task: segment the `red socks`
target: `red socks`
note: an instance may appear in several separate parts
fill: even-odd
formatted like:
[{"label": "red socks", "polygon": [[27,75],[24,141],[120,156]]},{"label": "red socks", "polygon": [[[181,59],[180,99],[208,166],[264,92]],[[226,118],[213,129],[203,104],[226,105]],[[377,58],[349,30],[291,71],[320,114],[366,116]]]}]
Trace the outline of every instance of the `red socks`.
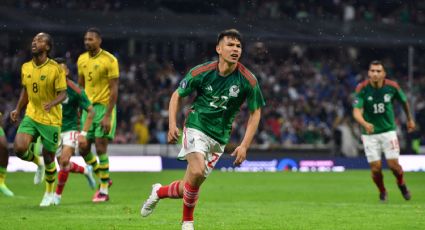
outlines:
[{"label": "red socks", "polygon": [[380,172],[376,173],[372,173],[372,177],[374,182],[378,188],[381,193],[385,192],[386,190],[384,186],[383,177],[382,173]]},{"label": "red socks", "polygon": [[405,184],[403,174],[404,174],[402,170],[399,171],[401,172],[394,172],[393,170],[393,173],[397,180],[397,185],[403,185]]},{"label": "red socks", "polygon": [[157,194],[160,199],[165,198],[182,198],[179,193],[179,189],[180,183],[183,181],[175,181],[170,184],[171,185],[163,186],[157,190]]},{"label": "red socks", "polygon": [[184,184],[183,201],[183,221],[193,221],[193,215],[195,206],[198,199],[198,197],[199,187],[195,187],[190,185],[187,183]]},{"label": "red socks", "polygon": [[63,191],[65,185],[68,178],[69,172],[68,170],[60,170],[58,174],[58,182],[56,190],[56,194],[61,195]]},{"label": "red socks", "polygon": [[81,166],[73,162],[70,162],[70,169],[69,171],[73,173],[77,173],[84,174],[84,167]]}]

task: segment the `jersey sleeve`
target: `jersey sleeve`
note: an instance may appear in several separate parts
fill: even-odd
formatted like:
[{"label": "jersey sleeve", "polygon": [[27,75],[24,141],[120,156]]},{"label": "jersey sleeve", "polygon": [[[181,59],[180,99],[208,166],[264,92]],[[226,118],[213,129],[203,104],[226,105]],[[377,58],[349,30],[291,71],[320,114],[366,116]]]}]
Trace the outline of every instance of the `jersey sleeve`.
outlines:
[{"label": "jersey sleeve", "polygon": [[109,79],[118,78],[119,76],[119,66],[118,62],[116,58],[113,58],[109,64],[108,67],[108,77]]},{"label": "jersey sleeve", "polygon": [[66,79],[65,71],[59,66],[58,65],[58,70],[57,75],[55,81],[55,89],[57,92],[60,91],[66,90],[67,86]]},{"label": "jersey sleeve", "polygon": [[88,109],[92,104],[88,98],[88,97],[85,92],[86,91],[82,89],[81,91],[80,98],[80,108],[85,110],[87,111]]},{"label": "jersey sleeve", "polygon": [[264,106],[265,106],[265,101],[264,99],[260,88],[258,82],[257,83],[254,87],[251,87],[249,92],[248,93],[247,102],[249,110],[252,112]]},{"label": "jersey sleeve", "polygon": [[362,95],[362,91],[358,91],[360,92],[355,92],[354,97],[353,104],[353,108],[359,108],[359,109],[363,108],[364,101]]},{"label": "jersey sleeve", "polygon": [[405,103],[406,101],[407,103],[407,97],[404,92],[401,88],[397,88],[399,89],[396,89],[395,98],[401,102]]},{"label": "jersey sleeve", "polygon": [[188,96],[190,94],[198,88],[201,82],[201,76],[197,76],[193,77],[191,74],[191,72],[189,72],[180,82],[179,86],[177,90],[179,96],[184,97]]},{"label": "jersey sleeve", "polygon": [[77,65],[78,77],[83,76],[84,76],[82,62],[82,57],[80,56],[77,61]]},{"label": "jersey sleeve", "polygon": [[26,84],[25,78],[24,74],[25,76],[25,69],[24,65],[22,65],[21,70],[21,84],[24,88]]}]

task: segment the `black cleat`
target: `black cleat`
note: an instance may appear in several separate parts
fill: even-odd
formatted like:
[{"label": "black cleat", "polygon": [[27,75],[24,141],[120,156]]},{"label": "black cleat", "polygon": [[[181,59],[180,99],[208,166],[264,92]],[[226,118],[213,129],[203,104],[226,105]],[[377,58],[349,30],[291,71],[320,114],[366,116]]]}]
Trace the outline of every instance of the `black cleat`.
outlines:
[{"label": "black cleat", "polygon": [[387,192],[386,191],[384,192],[380,192],[379,197],[380,201],[384,203],[388,202],[387,201]]},{"label": "black cleat", "polygon": [[405,184],[401,185],[398,185],[399,188],[401,192],[404,199],[408,201],[409,200],[411,199],[411,195],[409,190],[407,188]]}]

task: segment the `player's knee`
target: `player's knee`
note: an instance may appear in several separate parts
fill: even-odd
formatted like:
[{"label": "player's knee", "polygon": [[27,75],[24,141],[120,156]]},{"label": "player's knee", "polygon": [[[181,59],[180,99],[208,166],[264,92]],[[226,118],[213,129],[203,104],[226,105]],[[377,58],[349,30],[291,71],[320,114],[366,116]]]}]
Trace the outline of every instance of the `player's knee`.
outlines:
[{"label": "player's knee", "polygon": [[205,178],[204,177],[204,171],[202,167],[193,167],[195,168],[191,168],[190,174],[191,172],[192,177],[199,179]]},{"label": "player's knee", "polygon": [[381,173],[381,167],[377,166],[372,166],[371,168],[371,172],[374,174],[379,173]]},{"label": "player's knee", "polygon": [[27,151],[28,147],[28,146],[20,142],[14,142],[14,151],[17,156],[20,157]]}]

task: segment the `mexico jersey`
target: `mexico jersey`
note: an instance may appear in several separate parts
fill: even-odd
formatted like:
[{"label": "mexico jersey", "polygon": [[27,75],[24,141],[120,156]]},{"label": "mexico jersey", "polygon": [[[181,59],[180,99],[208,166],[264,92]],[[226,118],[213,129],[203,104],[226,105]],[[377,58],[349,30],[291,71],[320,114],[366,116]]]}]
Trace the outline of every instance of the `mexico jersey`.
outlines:
[{"label": "mexico jersey", "polygon": [[[355,92],[355,100],[353,106],[357,108],[363,109],[363,116],[366,121],[374,125],[374,134],[381,133],[397,129],[396,128],[393,105],[394,100],[398,100],[403,103],[407,101],[407,99],[403,91],[397,83],[393,81],[386,79],[382,87],[380,88],[373,88],[368,79],[359,84],[358,85]],[[363,134],[366,134],[365,130],[362,128]]]},{"label": "mexico jersey", "polygon": [[241,64],[239,62],[235,71],[229,75],[225,77],[219,75],[218,66],[218,61],[203,64],[191,69],[182,81],[181,81],[177,91],[181,97],[185,97],[196,90],[197,94],[190,111],[186,119],[186,127],[198,129],[217,141],[222,144],[227,144],[230,137],[233,122],[242,104],[247,101],[249,110],[253,111],[265,105],[265,103],[257,80],[253,74]]},{"label": "mexico jersey", "polygon": [[84,90],[80,88],[77,84],[72,81],[68,79],[67,82],[67,98],[62,102],[62,106],[63,116],[61,132],[65,132],[73,130],[78,130],[79,108],[86,110],[90,107],[91,103],[86,95]]},{"label": "mexico jersey", "polygon": [[115,78],[119,78],[119,67],[117,59],[113,55],[108,52],[104,50],[100,50],[100,51],[96,56],[92,57],[86,52],[80,55],[77,62],[78,71],[78,75],[84,77],[84,87],[88,97],[93,104],[99,103],[104,105],[108,105],[110,97],[109,80]]},{"label": "mexico jersey", "polygon": [[60,91],[66,90],[66,80],[65,73],[61,67],[53,60],[48,58],[45,63],[38,66],[32,61],[27,62],[22,65],[21,74],[21,82],[28,94],[28,99],[29,101],[27,106],[25,115],[29,117],[35,121],[45,125],[57,126],[61,126],[62,122],[62,110],[60,104],[51,108],[50,113],[45,110],[43,105],[52,101],[57,97],[57,93]]}]

